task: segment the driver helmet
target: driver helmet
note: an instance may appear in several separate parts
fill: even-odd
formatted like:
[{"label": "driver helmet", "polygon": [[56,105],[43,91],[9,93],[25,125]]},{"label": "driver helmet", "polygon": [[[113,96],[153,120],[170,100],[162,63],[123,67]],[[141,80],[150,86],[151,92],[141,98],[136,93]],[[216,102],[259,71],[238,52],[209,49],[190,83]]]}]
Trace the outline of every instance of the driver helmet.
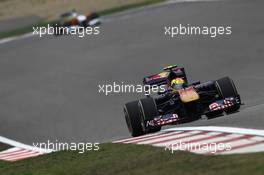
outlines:
[{"label": "driver helmet", "polygon": [[180,78],[176,78],[172,80],[171,83],[171,87],[177,90],[181,89],[185,87],[185,83],[184,79]]}]

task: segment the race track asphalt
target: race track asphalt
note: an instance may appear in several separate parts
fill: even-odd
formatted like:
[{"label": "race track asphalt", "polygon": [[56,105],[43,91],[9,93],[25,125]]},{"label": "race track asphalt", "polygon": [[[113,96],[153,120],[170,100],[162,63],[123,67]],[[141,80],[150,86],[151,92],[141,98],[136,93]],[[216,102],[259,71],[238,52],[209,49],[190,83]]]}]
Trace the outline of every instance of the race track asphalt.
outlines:
[{"label": "race track asphalt", "polygon": [[[141,84],[143,76],[158,72],[163,67],[170,64],[177,64],[185,67],[190,80],[198,80],[205,81],[222,77],[228,75],[234,80],[245,104],[239,113],[208,120],[201,120],[181,126],[189,126],[207,125],[214,126],[229,126],[264,129],[264,68],[264,49],[263,45],[264,39],[263,7],[264,1],[260,0],[226,0],[228,1],[178,3],[118,14],[106,18],[102,26],[100,35],[83,38],[66,36],[56,37],[50,36],[41,38],[33,37],[14,41],[0,45],[0,135],[26,143],[54,141],[82,142],[100,142],[129,136],[124,119],[122,105],[127,102],[144,96],[136,93],[120,94],[111,94],[107,96],[98,92],[98,85],[116,82],[121,82]],[[213,38],[206,36],[186,36],[171,38],[164,35],[164,25],[176,26],[180,24],[186,24],[204,26],[232,26],[232,35]]]}]

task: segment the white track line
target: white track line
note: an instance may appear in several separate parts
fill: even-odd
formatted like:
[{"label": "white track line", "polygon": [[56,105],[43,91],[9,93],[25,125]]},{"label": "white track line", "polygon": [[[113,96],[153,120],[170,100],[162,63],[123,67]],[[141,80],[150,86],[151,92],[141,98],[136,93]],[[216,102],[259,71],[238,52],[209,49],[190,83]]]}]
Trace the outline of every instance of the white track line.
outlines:
[{"label": "white track line", "polygon": [[15,161],[24,159],[38,156],[43,154],[43,153],[32,151],[25,151],[27,152],[23,152],[10,156],[8,156],[1,158],[0,159],[8,161]]},{"label": "white track line", "polygon": [[34,157],[45,154],[53,152],[53,150],[44,149],[28,145],[12,140],[4,137],[0,136],[0,143],[2,143],[8,145],[13,146],[13,147],[4,151],[0,152],[0,160],[11,161],[16,161],[32,157]]},{"label": "white track line", "polygon": [[136,137],[128,138],[129,139],[124,139],[116,141],[112,142],[114,143],[116,143],[127,142],[132,141],[140,139],[143,139],[155,136],[158,136],[164,134],[163,132],[157,132],[159,133],[150,134]]},{"label": "white track line", "polygon": [[48,149],[44,149],[28,145],[12,140],[4,137],[0,136],[0,143],[1,143],[15,147],[20,148],[22,148],[28,150],[40,152],[45,153],[49,153],[53,151],[53,150]]},{"label": "white track line", "polygon": [[185,131],[194,130],[207,131],[224,132],[230,133],[247,134],[256,135],[260,136],[264,136],[264,130],[253,129],[237,128],[233,127],[229,127],[211,126],[201,126],[197,127],[186,127],[170,128],[162,131]]},{"label": "white track line", "polygon": [[149,140],[151,141],[155,140],[159,140],[163,138],[166,138],[172,136],[177,136],[187,133],[183,131],[180,131],[178,132],[162,133],[159,135],[151,137],[138,139],[130,141],[122,142],[125,143],[138,143],[142,144],[143,143],[147,143],[145,142]]},{"label": "white track line", "polygon": [[168,141],[154,144],[154,146],[160,146],[173,145],[183,143],[188,144],[200,142],[198,143],[206,143],[204,142],[209,141],[210,144],[212,142],[209,140],[215,140],[215,138],[219,138],[224,137],[222,136],[226,134],[225,133],[209,132],[210,133],[196,135],[191,137],[187,137],[179,139],[172,139]]},{"label": "white track line", "polygon": [[0,40],[0,44],[4,44],[12,41],[23,39],[27,38],[32,37],[34,36],[32,32],[30,33],[28,33],[23,35],[11,37],[5,38]]},{"label": "white track line", "polygon": [[223,144],[227,145],[230,149],[220,149],[215,150],[215,147],[208,147],[208,149],[201,149],[201,147],[195,148],[197,147],[187,147],[183,149],[183,150],[188,151],[199,154],[232,154],[243,153],[260,152],[264,151],[264,130],[250,129],[237,128],[229,127],[207,126],[200,127],[185,127],[173,128],[167,129],[155,134],[148,135],[126,139],[120,140],[113,143],[138,144],[146,144],[159,147],[165,147],[166,151],[168,149],[171,151],[178,150],[182,150],[182,149],[177,146],[182,144],[190,146],[195,145],[217,145]]},{"label": "white track line", "polygon": [[155,145],[160,144],[164,145],[165,144],[171,140],[177,140],[187,138],[191,138],[199,135],[203,133],[200,131],[191,131],[191,132],[180,134],[173,135],[166,137],[164,137],[156,139],[146,141],[142,141],[137,144],[148,144]]}]

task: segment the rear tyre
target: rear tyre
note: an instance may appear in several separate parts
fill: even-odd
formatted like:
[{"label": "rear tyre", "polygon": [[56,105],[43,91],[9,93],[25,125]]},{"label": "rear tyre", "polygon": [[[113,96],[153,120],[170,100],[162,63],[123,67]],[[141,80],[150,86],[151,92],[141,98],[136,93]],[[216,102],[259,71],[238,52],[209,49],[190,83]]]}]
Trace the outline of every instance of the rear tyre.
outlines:
[{"label": "rear tyre", "polygon": [[[219,94],[221,98],[236,97],[240,95],[238,93],[236,87],[233,81],[229,77],[225,77],[216,81],[215,83],[218,93]],[[235,105],[235,106],[224,111],[227,113],[232,113],[238,111],[240,107],[240,105]]]},{"label": "rear tyre", "polygon": [[133,137],[139,136],[145,134],[145,132],[143,130],[143,121],[141,117],[138,105],[138,101],[134,101],[132,102],[126,103],[124,107],[124,112],[127,125],[129,131]]},{"label": "rear tyre", "polygon": [[[139,105],[140,115],[142,116],[143,120],[153,120],[154,118],[155,117],[159,115],[159,113],[157,109],[157,106],[155,100],[151,97],[147,98],[146,98],[139,100]],[[153,126],[147,129],[144,126],[143,130],[147,133],[150,133],[157,132],[161,130],[161,126]]]}]

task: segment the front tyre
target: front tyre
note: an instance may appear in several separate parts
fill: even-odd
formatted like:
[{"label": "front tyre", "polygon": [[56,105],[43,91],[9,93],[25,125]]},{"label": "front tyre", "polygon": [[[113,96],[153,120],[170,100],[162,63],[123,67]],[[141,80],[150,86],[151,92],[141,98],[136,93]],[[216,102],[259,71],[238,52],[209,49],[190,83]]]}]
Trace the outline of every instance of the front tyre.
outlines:
[{"label": "front tyre", "polygon": [[[233,97],[239,97],[239,95],[237,91],[236,87],[233,81],[229,77],[225,77],[216,81],[215,83],[219,96],[224,99],[226,98]],[[224,111],[227,113],[232,113],[238,111],[240,109],[240,105],[239,104],[232,107]]]}]

